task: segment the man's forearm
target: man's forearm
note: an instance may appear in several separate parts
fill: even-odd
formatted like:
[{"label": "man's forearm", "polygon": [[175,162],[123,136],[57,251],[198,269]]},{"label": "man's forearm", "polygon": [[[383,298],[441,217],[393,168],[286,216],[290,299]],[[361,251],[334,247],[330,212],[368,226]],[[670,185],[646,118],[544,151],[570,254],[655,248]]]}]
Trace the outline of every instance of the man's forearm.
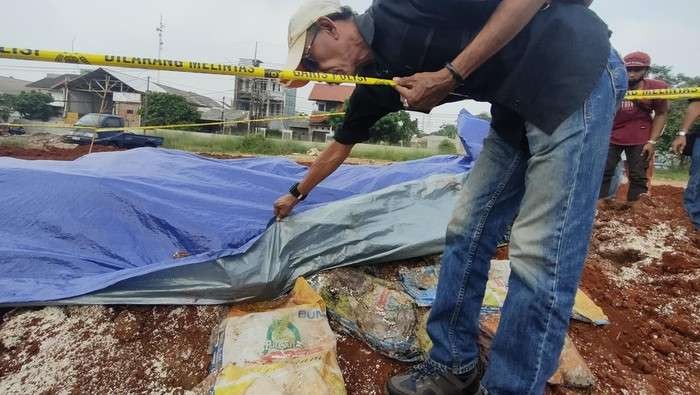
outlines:
[{"label": "man's forearm", "polygon": [[668,114],[666,113],[659,114],[655,114],[652,124],[652,129],[651,133],[650,140],[655,141],[660,137],[662,133],[667,122]]},{"label": "man's forearm", "polygon": [[509,42],[519,33],[542,7],[547,0],[503,0],[481,31],[474,39],[451,63],[464,78],[469,75]]},{"label": "man's forearm", "polygon": [[311,166],[308,173],[299,184],[298,188],[299,192],[305,195],[309,194],[312,189],[337,169],[349,155],[352,149],[353,145],[346,145],[334,142],[324,149]]},{"label": "man's forearm", "polygon": [[700,101],[697,101],[690,103],[687,109],[682,124],[681,129],[688,131],[696,120],[700,117]]}]

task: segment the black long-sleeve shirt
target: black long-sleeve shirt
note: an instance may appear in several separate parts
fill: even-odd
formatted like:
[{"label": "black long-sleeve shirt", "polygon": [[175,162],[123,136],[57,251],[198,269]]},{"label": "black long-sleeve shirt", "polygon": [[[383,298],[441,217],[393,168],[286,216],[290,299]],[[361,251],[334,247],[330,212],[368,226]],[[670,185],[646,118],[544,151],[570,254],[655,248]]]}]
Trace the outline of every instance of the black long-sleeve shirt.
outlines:
[{"label": "black long-sleeve shirt", "polygon": [[[605,69],[610,49],[608,27],[586,6],[555,1],[550,6],[542,9],[513,40],[469,76],[444,102],[458,101],[467,98],[492,103],[492,127],[508,141],[521,146],[524,133],[524,122],[528,121],[548,133],[552,132],[585,101]],[[439,70],[449,61],[453,60],[480,31],[499,4],[498,0],[376,0],[368,10],[355,18],[359,31],[372,50],[374,62],[360,71],[361,75],[389,78]],[[403,109],[398,93],[390,86],[357,86],[349,102],[344,122],[335,134],[335,140],[343,144],[359,143],[370,138],[370,127],[385,114]]]}]

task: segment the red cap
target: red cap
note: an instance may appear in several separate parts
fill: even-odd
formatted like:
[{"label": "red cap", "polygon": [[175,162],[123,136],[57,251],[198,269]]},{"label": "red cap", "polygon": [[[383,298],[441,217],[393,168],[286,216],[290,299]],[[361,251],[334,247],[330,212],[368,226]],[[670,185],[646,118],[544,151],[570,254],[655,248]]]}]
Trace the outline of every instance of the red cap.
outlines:
[{"label": "red cap", "polygon": [[633,52],[629,54],[624,57],[624,63],[626,67],[651,67],[651,59],[649,55],[640,51],[636,51],[638,52]]}]

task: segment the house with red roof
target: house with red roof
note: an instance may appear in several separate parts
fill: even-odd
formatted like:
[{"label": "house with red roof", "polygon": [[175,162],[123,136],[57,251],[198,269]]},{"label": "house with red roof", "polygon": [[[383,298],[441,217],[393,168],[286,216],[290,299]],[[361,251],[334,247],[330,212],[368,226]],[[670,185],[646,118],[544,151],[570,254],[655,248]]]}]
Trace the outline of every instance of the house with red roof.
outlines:
[{"label": "house with red roof", "polygon": [[[352,85],[336,85],[317,83],[313,87],[309,95],[308,100],[315,102],[315,111],[312,115],[318,113],[340,112],[344,110],[345,102],[350,98],[355,87]],[[328,140],[332,135],[333,131],[328,121],[329,115],[318,114],[311,117],[309,125],[309,139],[313,141],[324,142]]]}]

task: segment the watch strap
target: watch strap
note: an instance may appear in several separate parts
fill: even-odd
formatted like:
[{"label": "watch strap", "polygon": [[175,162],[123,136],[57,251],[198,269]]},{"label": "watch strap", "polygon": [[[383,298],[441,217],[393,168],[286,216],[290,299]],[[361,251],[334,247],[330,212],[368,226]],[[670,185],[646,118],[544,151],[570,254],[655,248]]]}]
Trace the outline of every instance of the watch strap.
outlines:
[{"label": "watch strap", "polygon": [[289,190],[289,193],[294,197],[300,201],[303,201],[306,197],[307,195],[302,194],[298,189],[299,184],[298,182],[294,184],[293,184]]},{"label": "watch strap", "polygon": [[447,62],[444,67],[449,71],[453,78],[458,84],[462,84],[464,82],[464,78],[461,75],[451,63],[452,62]]}]

